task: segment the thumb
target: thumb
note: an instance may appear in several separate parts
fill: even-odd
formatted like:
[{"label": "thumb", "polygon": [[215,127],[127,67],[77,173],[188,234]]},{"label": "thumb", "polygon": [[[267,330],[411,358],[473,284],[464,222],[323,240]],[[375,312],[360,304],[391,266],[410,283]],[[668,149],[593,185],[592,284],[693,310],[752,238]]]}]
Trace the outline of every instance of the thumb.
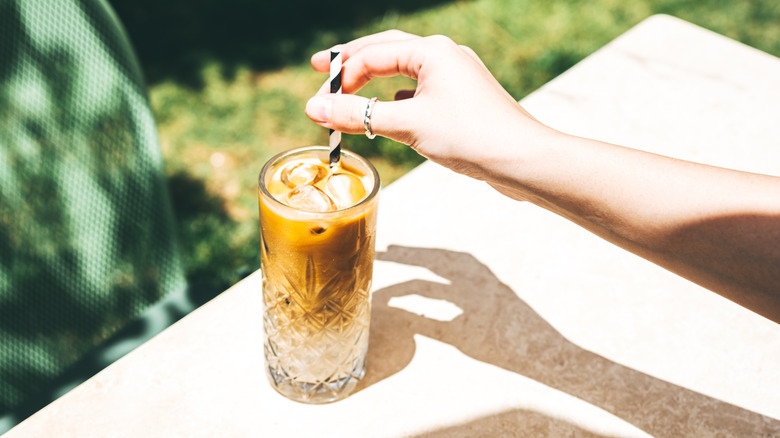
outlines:
[{"label": "thumb", "polygon": [[[362,134],[366,132],[365,120],[369,102],[367,98],[349,94],[322,94],[313,96],[307,103],[305,112],[310,119],[324,127],[350,134]],[[409,143],[409,108],[404,108],[405,101],[390,102],[376,101],[373,106],[369,121],[369,127],[374,134],[383,136],[404,143]]]}]

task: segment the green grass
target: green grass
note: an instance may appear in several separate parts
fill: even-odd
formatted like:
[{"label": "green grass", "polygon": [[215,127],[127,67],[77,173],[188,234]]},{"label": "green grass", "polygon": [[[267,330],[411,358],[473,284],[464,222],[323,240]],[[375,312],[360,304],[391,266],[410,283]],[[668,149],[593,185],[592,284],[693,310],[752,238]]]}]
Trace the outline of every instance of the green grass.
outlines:
[{"label": "green grass", "polygon": [[[219,287],[258,267],[256,177],[263,163],[273,154],[296,146],[327,143],[327,131],[310,122],[303,112],[305,102],[327,78],[311,70],[307,55],[341,41],[390,28],[398,28],[421,35],[445,34],[475,50],[506,89],[519,100],[653,13],[664,13],[677,16],[775,55],[780,55],[780,3],[775,0],[745,1],[604,0],[586,1],[479,0],[447,2],[425,2],[429,7],[421,8],[402,4],[358,10],[330,27],[327,21],[308,16],[300,33],[286,29],[296,20],[278,13],[278,30],[263,37],[265,56],[242,33],[226,43],[233,49],[223,52],[205,44],[202,50],[185,50],[188,39],[206,44],[191,33],[170,31],[158,40],[161,45],[182,34],[180,59],[175,53],[155,55],[155,43],[146,30],[136,30],[132,21],[128,27],[131,39],[142,42],[138,50],[151,83],[150,92],[180,225],[182,245],[191,278],[197,282]],[[404,146],[385,139],[368,140],[363,136],[344,136],[344,146],[369,157],[377,166],[386,185],[422,161],[416,154]],[[404,78],[372,82],[361,94],[390,100],[398,88],[414,88],[414,83]],[[116,1],[121,19],[143,16],[137,3]],[[171,6],[160,13],[176,9],[176,2],[164,2]],[[241,7],[251,8],[250,3],[233,1]],[[202,0],[193,5],[209,4],[209,0]],[[342,5],[349,12],[350,2]]]}]

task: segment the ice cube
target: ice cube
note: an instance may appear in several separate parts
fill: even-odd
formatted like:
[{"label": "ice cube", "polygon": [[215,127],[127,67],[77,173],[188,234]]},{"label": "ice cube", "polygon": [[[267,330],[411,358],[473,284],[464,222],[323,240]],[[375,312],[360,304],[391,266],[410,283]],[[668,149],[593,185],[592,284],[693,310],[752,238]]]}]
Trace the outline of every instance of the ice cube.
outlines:
[{"label": "ice cube", "polygon": [[314,163],[298,162],[291,162],[282,169],[280,177],[282,182],[291,188],[304,185],[314,185],[325,177],[329,173],[326,167]]},{"label": "ice cube", "polygon": [[352,174],[346,173],[338,173],[330,176],[327,181],[326,188],[326,192],[339,208],[346,208],[354,205],[361,201],[366,195],[366,191],[364,185],[358,177]]},{"label": "ice cube", "polygon": [[302,210],[312,212],[326,212],[336,210],[337,208],[333,201],[323,191],[316,187],[311,185],[300,185],[291,190],[287,196],[287,205]]}]

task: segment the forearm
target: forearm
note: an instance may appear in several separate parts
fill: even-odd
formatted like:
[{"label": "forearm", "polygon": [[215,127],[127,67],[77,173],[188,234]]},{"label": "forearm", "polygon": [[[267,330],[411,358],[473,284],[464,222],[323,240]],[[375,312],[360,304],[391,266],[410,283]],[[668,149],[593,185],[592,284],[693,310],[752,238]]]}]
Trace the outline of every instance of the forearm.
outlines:
[{"label": "forearm", "polygon": [[511,148],[512,156],[500,162],[491,162],[492,171],[485,179],[502,192],[519,199],[525,199],[567,218],[600,236],[624,248],[722,295],[775,321],[780,323],[780,178],[735,171],[683,161],[595,141],[552,132],[532,136],[534,143]]}]

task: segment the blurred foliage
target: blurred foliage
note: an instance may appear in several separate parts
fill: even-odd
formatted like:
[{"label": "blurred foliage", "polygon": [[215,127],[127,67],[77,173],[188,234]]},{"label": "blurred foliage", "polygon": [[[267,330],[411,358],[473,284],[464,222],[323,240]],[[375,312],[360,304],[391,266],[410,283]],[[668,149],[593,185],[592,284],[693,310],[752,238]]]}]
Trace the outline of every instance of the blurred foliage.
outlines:
[{"label": "blurred foliage", "polygon": [[[780,3],[775,0],[728,1],[724,0],[641,0],[630,2],[615,0],[475,0],[471,1],[407,0],[388,2],[341,1],[338,5],[310,0],[279,2],[244,0],[109,0],[125,25],[142,62],[150,88],[191,278],[228,284],[258,266],[256,178],[263,163],[274,153],[300,145],[327,144],[327,132],[310,122],[303,112],[305,102],[327,78],[310,69],[308,58],[314,52],[363,35],[396,27],[419,35],[444,34],[474,49],[501,83],[516,99],[520,99],[652,14],[665,12],[776,55],[780,55]],[[345,146],[372,159],[386,185],[422,161],[407,147],[385,139],[368,140],[363,136],[344,136]],[[414,88],[414,82],[404,78],[376,80],[359,93],[390,101],[399,88]],[[201,181],[206,193],[194,193],[180,183],[189,179]],[[212,200],[204,204],[196,199],[199,195]]]},{"label": "blurred foliage", "polygon": [[110,0],[112,5],[129,31],[147,72],[148,79],[153,83],[167,79],[194,84],[202,83],[199,73],[202,66],[213,59],[218,59],[225,73],[230,77],[237,65],[245,65],[254,70],[267,70],[305,62],[314,48],[319,49],[321,43],[334,44],[352,36],[353,32],[389,12],[406,13],[443,3],[447,0],[395,0],[391,7],[383,2],[343,0],[337,4],[313,0],[266,1],[250,0]]}]

